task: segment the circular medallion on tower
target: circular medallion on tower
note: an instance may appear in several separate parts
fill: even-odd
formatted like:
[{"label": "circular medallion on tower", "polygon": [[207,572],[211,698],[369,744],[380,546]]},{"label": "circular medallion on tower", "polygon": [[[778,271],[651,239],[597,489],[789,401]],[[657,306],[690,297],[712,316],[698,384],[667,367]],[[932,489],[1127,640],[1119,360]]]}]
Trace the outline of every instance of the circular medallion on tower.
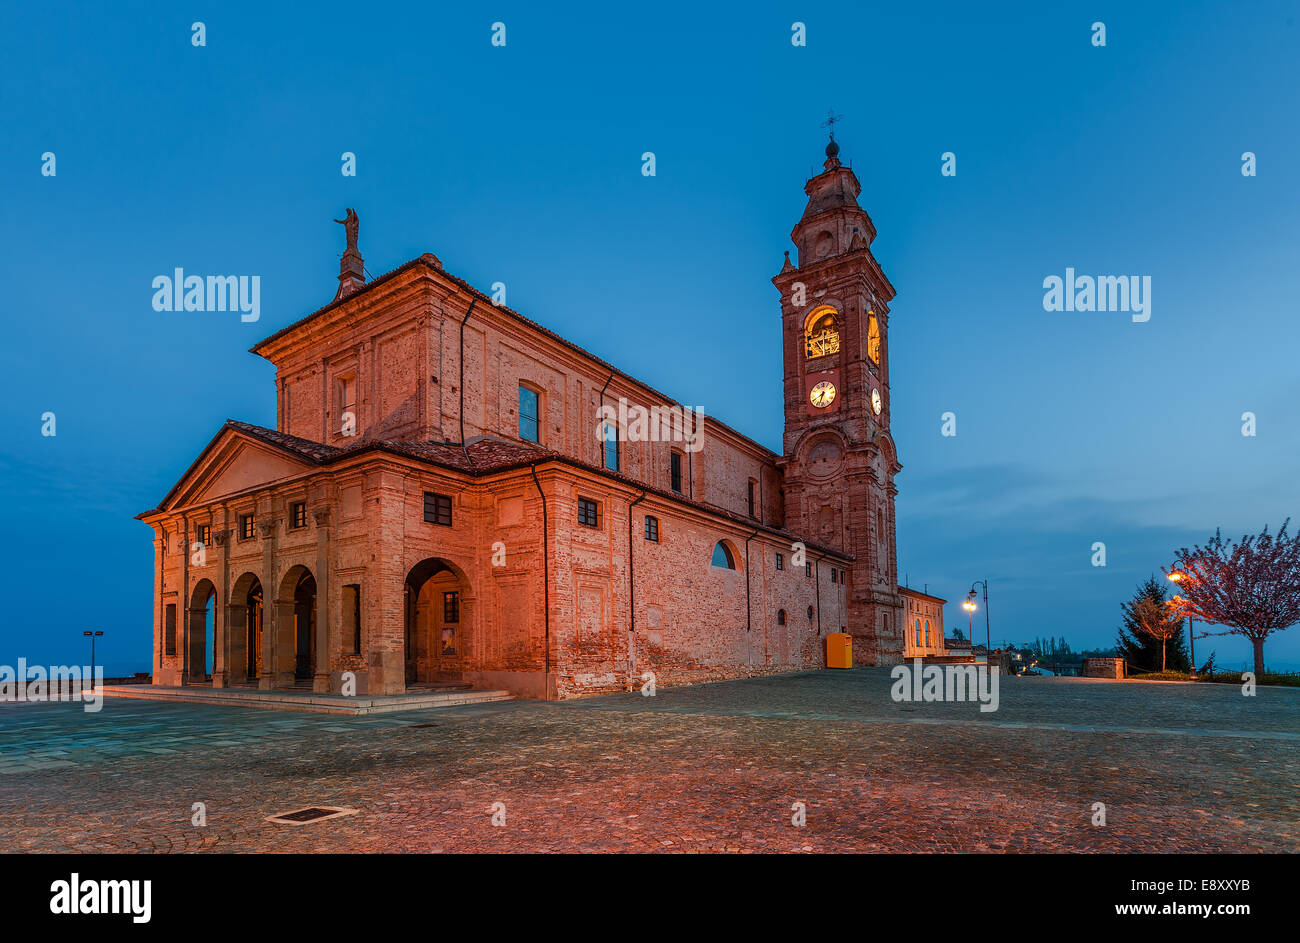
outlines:
[{"label": "circular medallion on tower", "polygon": [[843,461],[843,450],[839,442],[835,438],[825,437],[818,439],[808,447],[805,464],[810,477],[814,479],[824,479],[832,477],[840,472]]},{"label": "circular medallion on tower", "polygon": [[814,386],[810,392],[809,398],[812,405],[820,409],[828,408],[833,402],[836,396],[836,388],[833,383],[826,381],[821,381]]}]

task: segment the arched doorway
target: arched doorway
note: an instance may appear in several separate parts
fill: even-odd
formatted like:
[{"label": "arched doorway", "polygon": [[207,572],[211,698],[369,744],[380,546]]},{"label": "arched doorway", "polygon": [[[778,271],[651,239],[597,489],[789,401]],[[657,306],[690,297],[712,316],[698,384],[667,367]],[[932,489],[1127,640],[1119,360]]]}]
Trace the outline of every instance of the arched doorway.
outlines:
[{"label": "arched doorway", "polygon": [[311,680],[314,676],[317,656],[315,635],[317,596],[317,586],[314,576],[306,566],[296,565],[289,570],[282,581],[278,598],[277,617],[280,623],[276,631],[278,684]]},{"label": "arched doorway", "polygon": [[314,578],[311,573],[306,573],[300,579],[295,589],[294,600],[295,634],[295,680],[312,679],[315,661],[314,652],[315,635],[314,631],[317,588]]},{"label": "arched doorway", "polygon": [[453,564],[441,558],[428,558],[415,565],[408,574],[404,585],[405,607],[404,635],[405,679],[407,684],[460,679],[468,657],[470,614],[469,583],[463,572]]},{"label": "arched doorway", "polygon": [[192,592],[188,609],[187,632],[185,643],[185,667],[183,677],[185,683],[207,683],[211,678],[215,661],[213,645],[216,639],[216,589],[212,582],[205,578],[197,583]]},{"label": "arched doorway", "polygon": [[226,653],[225,666],[228,685],[256,682],[261,673],[263,642],[264,609],[263,588],[259,577],[251,572],[245,572],[234,582],[227,605],[223,635]]}]

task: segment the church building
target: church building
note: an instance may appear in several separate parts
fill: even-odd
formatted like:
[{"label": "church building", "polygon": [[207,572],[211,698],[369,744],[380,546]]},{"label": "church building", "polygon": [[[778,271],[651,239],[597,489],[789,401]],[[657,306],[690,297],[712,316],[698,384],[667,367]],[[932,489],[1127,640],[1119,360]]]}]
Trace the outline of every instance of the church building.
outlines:
[{"label": "church building", "polygon": [[779,294],[785,414],[780,454],[719,421],[685,406],[477,290],[428,253],[368,282],[357,245],[357,216],[350,210],[336,299],[251,348],[276,367],[276,428],[227,421],[157,508],[138,516],[154,530],[154,684],[307,688],[318,692],[399,693],[424,682],[459,681],[544,699],[637,689],[648,671],[661,686],[823,667],[828,633],[850,633],[855,665],[894,665],[904,656],[905,599],[897,584],[894,478],[901,469],[890,431],[888,303],[896,294],[871,252],[875,226],[857,201],[861,185],[830,140],[823,171],[806,182],[807,206],[791,234],[796,253],[772,280]]}]

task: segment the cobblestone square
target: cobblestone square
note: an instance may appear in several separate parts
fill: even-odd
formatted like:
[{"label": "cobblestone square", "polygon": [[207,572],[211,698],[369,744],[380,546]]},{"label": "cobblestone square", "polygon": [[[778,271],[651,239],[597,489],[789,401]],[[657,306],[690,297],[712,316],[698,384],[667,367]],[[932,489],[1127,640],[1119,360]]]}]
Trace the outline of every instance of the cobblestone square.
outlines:
[{"label": "cobblestone square", "polygon": [[[357,718],[109,698],[97,715],[76,704],[0,704],[0,848],[29,852],[581,852],[945,852],[949,851],[1250,852],[1300,850],[1300,691],[1270,687],[1246,698],[1238,687],[1004,677],[997,712],[980,713],[975,703],[894,703],[888,669],[811,672],[561,702],[515,701]],[[358,813],[298,827],[267,823],[266,817],[307,806],[355,807]],[[791,825],[794,803],[806,804],[806,827]],[[206,806],[207,826],[190,824],[196,802]],[[1090,824],[1098,801],[1106,806],[1106,825]],[[494,827],[492,809],[504,802],[505,825]]]}]

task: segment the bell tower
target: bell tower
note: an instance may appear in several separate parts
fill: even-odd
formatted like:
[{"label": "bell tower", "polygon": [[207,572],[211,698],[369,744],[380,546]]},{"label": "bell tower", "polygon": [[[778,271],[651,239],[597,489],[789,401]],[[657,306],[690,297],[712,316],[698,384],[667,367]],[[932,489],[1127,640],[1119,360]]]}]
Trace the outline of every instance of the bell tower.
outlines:
[{"label": "bell tower", "polygon": [[785,521],[788,530],[854,556],[847,589],[849,633],[853,636],[854,662],[860,665],[898,664],[903,656],[904,604],[897,587],[894,477],[901,469],[890,430],[888,303],[896,294],[871,252],[876,227],[856,200],[862,188],[855,174],[838,160],[839,147],[831,134],[823,172],[806,181],[807,206],[791,234],[798,264],[786,252],[785,265],[773,281],[781,296],[785,415],[783,455]]}]

